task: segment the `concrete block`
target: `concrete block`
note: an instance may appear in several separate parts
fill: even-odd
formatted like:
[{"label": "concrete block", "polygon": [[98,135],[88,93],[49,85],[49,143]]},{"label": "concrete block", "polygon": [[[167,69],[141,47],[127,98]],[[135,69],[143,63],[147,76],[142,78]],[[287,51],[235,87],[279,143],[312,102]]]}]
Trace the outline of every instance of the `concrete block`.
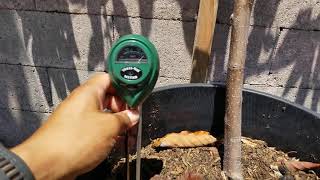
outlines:
[{"label": "concrete block", "polygon": [[[272,0],[279,4],[278,5],[275,15],[274,26],[284,27],[288,28],[311,29],[319,29],[320,27],[320,21],[319,17],[320,13],[320,6],[319,1],[315,0],[298,0],[282,1]],[[262,11],[264,7],[262,7],[260,11]]]},{"label": "concrete block", "polygon": [[307,31],[287,30],[283,30],[280,35],[275,54],[274,62],[272,64],[270,79],[268,83],[276,86],[293,87],[305,88],[320,89],[320,73],[319,50],[320,32],[313,31],[309,32]]},{"label": "concrete block", "polygon": [[209,79],[212,81],[225,81],[227,70],[226,72],[228,57],[229,57],[230,41],[230,27],[231,26],[227,25],[216,24],[211,54],[211,59],[209,67],[210,71]]},{"label": "concrete block", "polygon": [[43,68],[37,67],[30,67],[15,65],[9,65],[1,64],[0,67],[0,108],[9,108],[25,110],[45,112],[49,112],[49,107],[51,104],[51,98],[48,78],[46,70]]},{"label": "concrete block", "polygon": [[199,1],[197,0],[186,1],[182,0],[156,0],[152,1],[132,0],[113,0],[108,1],[102,0],[95,1],[91,1],[57,0],[36,0],[37,9],[47,11],[58,11],[63,12],[82,13],[97,14],[116,15],[120,16],[141,17],[145,18],[168,19],[174,19],[193,20],[197,14]]},{"label": "concrete block", "polygon": [[[320,28],[319,13],[320,13],[319,2],[316,0],[287,0],[283,1],[275,0],[267,0],[269,1],[261,0],[255,0],[253,6],[251,16],[250,24],[268,27],[280,27],[291,28],[306,29],[311,30]],[[218,18],[217,16],[218,22],[226,23],[230,23],[230,17],[232,13],[233,9],[233,0],[220,0],[219,3]]]},{"label": "concrete block", "polygon": [[217,21],[220,23],[229,23],[229,25],[231,21],[230,20],[231,15],[233,12],[233,8],[234,0],[219,0],[218,10],[217,15]]},{"label": "concrete block", "polygon": [[215,29],[213,41],[212,48],[212,53],[214,54],[216,49],[225,49],[229,48],[230,34],[230,25],[224,24],[216,24]]},{"label": "concrete block", "polygon": [[1,0],[0,3],[0,9],[17,9],[21,10],[19,9],[28,10],[34,10],[35,8],[35,4],[33,0]]},{"label": "concrete block", "polygon": [[[54,108],[66,98],[70,93],[73,90],[81,84],[88,80],[93,74],[97,73],[98,72],[91,71],[73,70],[65,69],[49,68],[48,71],[49,76],[50,80],[51,88],[52,95],[53,107]],[[163,77],[159,77],[157,82],[156,87],[158,87],[175,84],[184,84],[189,82],[189,80],[187,79],[182,79]]]},{"label": "concrete block", "polygon": [[[291,4],[291,1],[286,1],[286,3],[281,3],[284,1],[274,0],[267,0],[269,1],[261,0],[255,0],[252,9],[251,17],[250,22],[251,25],[257,25],[261,26],[272,27],[273,23],[275,20],[275,18],[279,4]],[[218,12],[217,21],[221,23],[226,23],[230,24],[231,22],[231,16],[233,12],[234,2],[234,0],[219,0],[219,5]]]},{"label": "concrete block", "polygon": [[[267,1],[261,0],[255,0],[254,3],[252,10],[250,23],[253,25],[256,25],[270,27],[277,27],[281,26],[278,22],[279,18],[283,18],[278,16],[279,11],[285,11],[285,16],[288,16],[288,10],[281,8],[289,5],[290,7],[293,3],[293,1],[285,1],[271,0]],[[291,11],[292,6],[289,10]]]},{"label": "concrete block", "polygon": [[111,12],[112,14],[117,15],[127,16],[127,15],[135,17],[153,18],[162,19],[176,19],[189,20],[193,20],[197,14],[198,10],[199,1],[195,0],[188,1],[180,0],[160,0],[150,1],[134,0],[136,1],[128,0],[121,1],[110,1],[107,5],[107,12]]},{"label": "concrete block", "polygon": [[320,90],[304,89],[294,88],[274,87],[262,85],[249,85],[245,84],[244,87],[251,89],[274,95],[275,96],[281,97],[289,101],[294,102],[312,110],[319,113],[320,111]]},{"label": "concrete block", "polygon": [[[195,19],[197,15],[199,2],[198,0],[192,0],[188,1],[180,0],[156,0],[152,1],[132,0],[126,0],[92,1],[56,0],[36,0],[37,9],[47,11],[54,11],[80,13],[101,14],[124,16],[149,18],[164,19],[179,19],[191,21]],[[320,22],[318,16],[320,12],[319,8],[320,4],[315,0],[292,0],[288,1],[271,0],[267,1],[263,0],[255,0],[253,6],[250,21],[251,25],[255,25],[269,27],[280,27],[306,29],[320,29]],[[221,23],[230,23],[230,18],[233,10],[234,0],[220,0],[217,20]]]},{"label": "concrete block", "polygon": [[33,132],[39,128],[43,121],[47,119],[50,114],[46,113],[33,112],[17,110],[5,109],[0,109],[0,141],[4,146],[8,148],[13,147],[18,144],[19,144],[31,135],[33,134]]},{"label": "concrete block", "polygon": [[[272,58],[272,54],[274,53],[275,45],[277,38],[278,30],[275,28],[250,27],[250,29],[247,50],[247,55],[245,67],[245,82],[249,84],[265,84],[265,83],[269,77],[269,72],[271,64]],[[230,41],[230,29],[228,25],[217,25],[214,38],[214,42],[212,52],[212,61],[210,79],[212,81],[225,81],[227,72],[227,65],[229,57]]]},{"label": "concrete block", "polygon": [[89,71],[75,70],[65,69],[49,68],[48,71],[50,82],[52,95],[53,109],[63,100],[77,87],[81,84],[88,80],[91,75],[95,73],[94,71]]},{"label": "concrete block", "polygon": [[[160,76],[186,79],[190,77],[191,69],[191,59],[195,26],[195,22],[186,22],[166,20],[162,20],[152,19],[154,20],[135,18],[125,18],[115,17],[114,21],[115,25],[115,34],[116,40],[119,36],[132,33],[142,34],[148,37],[155,45],[158,51],[160,60]],[[141,28],[141,24],[147,24],[152,23],[150,29],[145,29]]]},{"label": "concrete block", "polygon": [[32,61],[30,57],[31,57],[31,51],[28,51],[25,44],[29,42],[25,43],[23,30],[21,18],[20,18],[18,13],[14,10],[0,10],[0,63],[21,64],[30,64]]},{"label": "concrete block", "polygon": [[[15,24],[14,17],[9,27],[5,32],[4,44],[0,45],[0,61],[16,64],[20,64],[36,66],[55,67],[59,67],[75,69],[104,70],[104,66],[106,55],[112,42],[112,26],[111,17],[91,15],[77,15],[50,13],[37,12],[19,11],[17,16],[13,16],[20,22]],[[11,50],[14,45],[18,47],[16,50]],[[5,21],[3,20],[5,24],[9,20]]]},{"label": "concrete block", "polygon": [[[85,1],[81,0],[73,1],[75,0],[35,0],[37,10],[44,11],[54,11],[63,12],[82,13],[86,13],[87,6]],[[89,2],[95,3],[98,1],[91,1]]]},{"label": "concrete block", "polygon": [[159,77],[157,83],[155,87],[160,87],[169,85],[180,84],[185,84],[189,83],[190,80],[188,79],[181,79],[171,78],[163,77]]},{"label": "concrete block", "polygon": [[[96,70],[101,71],[105,70],[105,61],[110,48],[112,43],[113,35],[113,26],[111,17],[104,16],[84,15],[71,15],[74,37],[75,44],[78,48],[78,57],[72,59],[73,60],[77,69],[92,70]],[[66,62],[69,58],[65,58]]]}]

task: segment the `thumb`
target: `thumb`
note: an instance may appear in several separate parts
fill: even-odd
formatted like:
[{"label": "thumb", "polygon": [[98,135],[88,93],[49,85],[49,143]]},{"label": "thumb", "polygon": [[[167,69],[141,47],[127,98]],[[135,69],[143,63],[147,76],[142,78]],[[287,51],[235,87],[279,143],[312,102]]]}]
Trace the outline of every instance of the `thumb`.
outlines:
[{"label": "thumb", "polygon": [[109,129],[115,133],[112,134],[118,135],[137,124],[137,123],[139,119],[139,112],[136,110],[127,110],[116,113],[110,114],[112,118],[110,118],[109,125],[112,129]]},{"label": "thumb", "polygon": [[115,113],[113,114],[120,117],[124,117],[128,119],[129,117],[129,122],[127,122],[127,127],[130,128],[136,124],[137,124],[137,123],[139,120],[140,114],[139,116],[139,111],[135,110],[125,110],[117,113]]}]

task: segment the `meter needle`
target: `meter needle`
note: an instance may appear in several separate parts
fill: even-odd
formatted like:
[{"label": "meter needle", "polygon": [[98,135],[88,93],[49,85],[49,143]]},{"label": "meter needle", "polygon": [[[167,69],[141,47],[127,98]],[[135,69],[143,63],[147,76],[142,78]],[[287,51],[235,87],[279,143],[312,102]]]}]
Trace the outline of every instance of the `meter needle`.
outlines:
[{"label": "meter needle", "polygon": [[144,57],[144,55],[142,55],[140,59],[139,58],[138,62],[139,64]]}]

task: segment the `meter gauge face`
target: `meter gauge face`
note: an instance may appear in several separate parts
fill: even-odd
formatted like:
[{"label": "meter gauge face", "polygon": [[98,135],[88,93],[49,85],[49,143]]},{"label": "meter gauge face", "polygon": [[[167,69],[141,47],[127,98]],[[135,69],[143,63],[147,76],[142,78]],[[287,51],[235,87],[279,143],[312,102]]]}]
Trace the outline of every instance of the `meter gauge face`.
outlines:
[{"label": "meter gauge face", "polygon": [[120,51],[117,57],[117,63],[147,63],[147,57],[145,53],[140,47],[134,46],[124,46]]}]

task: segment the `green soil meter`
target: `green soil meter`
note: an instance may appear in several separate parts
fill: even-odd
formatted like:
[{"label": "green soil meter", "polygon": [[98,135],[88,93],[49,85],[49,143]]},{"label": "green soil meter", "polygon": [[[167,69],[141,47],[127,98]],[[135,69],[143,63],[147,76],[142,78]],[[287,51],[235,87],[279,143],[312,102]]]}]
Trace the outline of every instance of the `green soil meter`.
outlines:
[{"label": "green soil meter", "polygon": [[[140,105],[143,101],[152,91],[158,78],[159,68],[159,60],[157,51],[153,44],[146,38],[140,35],[131,34],[122,37],[113,45],[109,54],[107,63],[108,71],[111,77],[113,86],[117,91],[118,95],[127,103],[130,108],[135,108]],[[142,117],[140,114],[140,119],[138,124],[137,145],[136,177],[136,180],[140,180],[141,156]],[[130,171],[128,134],[126,132],[126,174],[127,180],[130,180]]]},{"label": "green soil meter", "polygon": [[113,86],[117,91],[118,95],[131,107],[137,107],[152,91],[155,85],[158,78],[159,68],[159,61],[158,54],[155,47],[148,39],[143,36],[134,34],[130,34],[122,37],[113,45],[109,54],[107,63],[108,71],[110,75],[112,80]]}]

